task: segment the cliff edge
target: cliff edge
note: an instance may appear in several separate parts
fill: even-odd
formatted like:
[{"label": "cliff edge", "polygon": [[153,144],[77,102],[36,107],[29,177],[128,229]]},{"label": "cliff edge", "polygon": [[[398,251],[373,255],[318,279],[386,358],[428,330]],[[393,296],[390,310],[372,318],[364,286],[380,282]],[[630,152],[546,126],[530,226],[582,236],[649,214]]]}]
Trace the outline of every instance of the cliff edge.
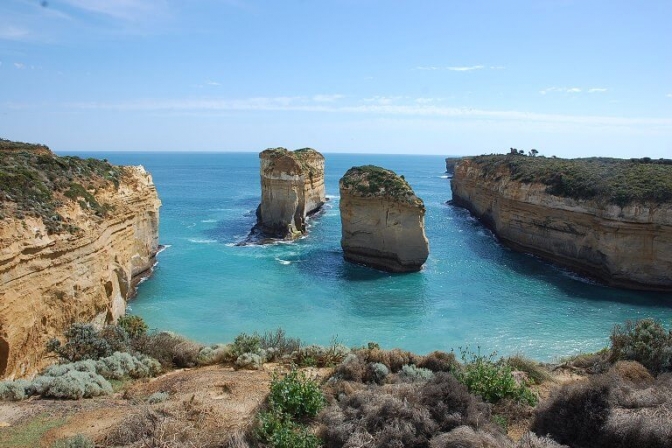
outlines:
[{"label": "cliff edge", "polygon": [[612,286],[644,290],[672,291],[672,160],[635,159],[629,160],[599,158],[579,159],[564,159],[508,155],[465,158],[456,165],[451,184],[453,204],[467,208],[496,234],[501,241],[514,249],[532,254],[602,281]]},{"label": "cliff edge", "polygon": [[429,255],[428,241],[424,231],[424,220],[425,210],[423,201],[417,197],[404,178],[387,169],[369,165],[350,168],[339,181],[342,230],[341,246],[346,260],[352,262],[391,272],[412,272],[420,270]]},{"label": "cliff edge", "polygon": [[324,156],[315,150],[307,148],[290,151],[284,148],[274,148],[261,151],[260,156],[261,202],[257,210],[257,222],[256,229],[265,236],[283,239],[295,239],[306,232],[306,218],[320,209],[326,200],[324,180]]},{"label": "cliff edge", "polygon": [[43,366],[46,341],[59,335],[75,321],[92,321],[99,324],[114,321],[125,312],[126,302],[133,290],[134,282],[152,268],[158,248],[159,199],[150,175],[141,167],[116,167],[104,161],[74,157],[57,157],[44,146],[36,146],[0,140],[0,377],[17,377],[31,374]]}]

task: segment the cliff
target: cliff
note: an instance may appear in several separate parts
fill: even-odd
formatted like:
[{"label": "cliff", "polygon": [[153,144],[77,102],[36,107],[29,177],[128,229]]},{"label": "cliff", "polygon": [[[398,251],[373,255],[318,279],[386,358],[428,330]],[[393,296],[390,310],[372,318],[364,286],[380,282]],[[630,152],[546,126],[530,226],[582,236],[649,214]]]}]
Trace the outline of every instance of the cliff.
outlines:
[{"label": "cliff", "polygon": [[141,167],[115,167],[104,161],[71,157],[57,157],[43,147],[34,152],[28,146],[18,151],[0,148],[0,376],[15,377],[31,374],[42,366],[46,342],[62,333],[74,321],[92,321],[99,324],[114,321],[125,312],[126,302],[133,290],[134,282],[152,268],[158,248],[158,211],[160,203],[150,175]]},{"label": "cliff", "polygon": [[326,201],[324,181],[324,156],[313,149],[307,148],[291,151],[284,148],[266,149],[260,153],[261,202],[257,210],[257,223],[256,227],[263,235],[275,238],[297,238],[306,232],[306,218],[319,210]]},{"label": "cliff", "polygon": [[450,175],[454,174],[455,167],[457,163],[458,163],[463,159],[460,157],[451,157],[449,158],[445,158],[446,169],[446,173]]},{"label": "cliff", "polygon": [[572,160],[507,155],[503,156],[482,156],[465,159],[456,166],[451,185],[454,204],[468,209],[495,233],[503,243],[517,250],[530,253],[585,275],[599,279],[609,285],[634,289],[672,291],[672,162],[663,160],[576,159]]},{"label": "cliff", "polygon": [[351,167],[339,181],[342,230],[341,246],[344,252],[344,258],[348,261],[391,272],[412,272],[420,270],[429,255],[428,241],[424,231],[424,220],[425,210],[423,201],[417,197],[410,186],[402,176],[398,176],[392,171],[373,166]]}]

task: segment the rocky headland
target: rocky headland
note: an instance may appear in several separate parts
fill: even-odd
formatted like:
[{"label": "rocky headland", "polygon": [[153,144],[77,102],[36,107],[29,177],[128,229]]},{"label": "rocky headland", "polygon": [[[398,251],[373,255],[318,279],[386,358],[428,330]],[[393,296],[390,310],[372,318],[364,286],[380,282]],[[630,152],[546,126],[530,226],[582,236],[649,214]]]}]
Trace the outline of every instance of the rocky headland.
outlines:
[{"label": "rocky headland", "polygon": [[257,209],[257,223],[254,230],[266,237],[284,239],[294,239],[306,233],[306,218],[310,215],[316,213],[326,201],[324,179],[324,156],[314,149],[307,148],[290,151],[284,148],[274,148],[265,150],[260,153],[261,202]]},{"label": "rocky headland", "polygon": [[414,192],[404,178],[389,170],[374,166],[369,165],[350,168],[339,181],[342,230],[341,246],[346,260],[352,262],[391,272],[418,272],[428,257],[429,247],[424,228],[425,207],[423,202]]},{"label": "rocky headland", "polygon": [[580,273],[600,280],[612,286],[644,290],[672,291],[672,161],[644,159],[627,160],[599,158],[565,159],[508,155],[467,157],[457,164],[451,184],[453,204],[467,208],[496,234],[503,243],[517,250],[530,253]]},{"label": "rocky headland", "polygon": [[29,375],[44,365],[45,344],[51,338],[60,336],[74,322],[93,322],[100,325],[114,321],[125,312],[127,298],[131,296],[135,282],[151,270],[158,247],[159,199],[150,175],[141,167],[118,167],[101,160],[55,156],[47,147],[0,140],[0,377],[15,377]]}]

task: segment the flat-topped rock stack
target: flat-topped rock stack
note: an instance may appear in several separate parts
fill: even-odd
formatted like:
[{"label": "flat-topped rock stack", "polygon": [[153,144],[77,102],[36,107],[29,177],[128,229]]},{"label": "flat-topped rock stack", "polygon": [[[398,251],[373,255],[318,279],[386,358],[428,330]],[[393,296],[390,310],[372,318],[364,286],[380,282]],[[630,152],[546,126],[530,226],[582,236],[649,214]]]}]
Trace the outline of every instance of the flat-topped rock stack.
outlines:
[{"label": "flat-topped rock stack", "polygon": [[429,248],[424,229],[425,206],[422,200],[418,198],[406,180],[392,171],[371,165],[350,168],[339,181],[342,230],[341,244],[345,260],[390,272],[410,272],[419,271],[428,257]]},{"label": "flat-topped rock stack", "polygon": [[256,227],[264,236],[283,239],[294,239],[306,233],[306,218],[319,210],[326,201],[324,179],[324,155],[313,149],[307,148],[290,151],[284,148],[273,148],[260,152],[261,202],[257,210],[257,223]]}]

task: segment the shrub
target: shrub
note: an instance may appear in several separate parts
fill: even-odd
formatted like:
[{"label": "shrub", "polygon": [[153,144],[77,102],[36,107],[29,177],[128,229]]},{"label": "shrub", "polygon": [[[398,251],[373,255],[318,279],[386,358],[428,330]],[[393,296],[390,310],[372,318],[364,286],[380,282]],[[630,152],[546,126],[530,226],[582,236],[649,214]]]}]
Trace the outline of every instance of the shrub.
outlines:
[{"label": "shrub", "polygon": [[198,363],[198,357],[203,346],[201,344],[188,340],[184,340],[184,341],[174,346],[173,351],[173,364],[178,367],[195,367]]},{"label": "shrub", "polygon": [[161,372],[161,366],[158,361],[145,355],[139,354],[134,356],[126,353],[115,352],[113,355],[96,361],[95,366],[96,371],[105,378],[109,379],[140,378],[146,378],[153,377]]},{"label": "shrub", "polygon": [[96,373],[88,371],[83,371],[71,370],[60,376],[39,376],[32,382],[32,387],[36,393],[46,397],[69,399],[74,399],[89,398],[97,396],[111,394],[113,391],[109,382],[104,378]]},{"label": "shrub", "polygon": [[277,357],[278,358],[289,355],[299,350],[301,346],[301,341],[297,338],[290,338],[286,336],[285,332],[281,327],[273,331],[268,331],[261,335],[259,339],[260,347],[265,350],[273,349],[273,356],[268,358],[269,362],[273,360]]},{"label": "shrub", "polygon": [[75,436],[64,439],[59,440],[55,442],[52,446],[52,448],[94,448],[95,446],[93,442],[89,438],[82,434],[76,434]]},{"label": "shrub", "polygon": [[264,442],[269,444],[272,448],[316,448],[321,446],[319,439],[302,425],[296,423],[286,415],[278,412],[271,411],[260,413],[258,417],[258,426],[256,432],[257,436]]},{"label": "shrub", "polygon": [[248,353],[259,354],[261,347],[261,338],[257,335],[248,335],[245,333],[241,333],[234,339],[233,348],[233,352],[236,357]]},{"label": "shrub", "polygon": [[458,381],[453,375],[441,372],[437,374],[420,388],[419,392],[421,403],[428,408],[433,419],[438,425],[440,431],[447,432],[462,425],[478,426],[479,422],[484,422],[490,420],[490,412],[489,407],[468,392],[467,387]]},{"label": "shrub", "polygon": [[27,389],[29,388],[31,382],[24,380],[17,380],[13,381],[9,380],[7,381],[0,381],[0,401],[20,401],[28,397]]},{"label": "shrub", "polygon": [[[362,358],[361,358],[355,353],[349,353],[336,368],[334,372],[334,377],[345,380],[360,382],[366,381],[367,377],[367,365]],[[380,364],[385,366],[385,364],[375,362],[370,364]]]},{"label": "shrub", "polygon": [[434,351],[423,358],[417,365],[420,367],[428,369],[434,372],[457,372],[460,368],[460,364],[456,359],[454,354],[440,351]]},{"label": "shrub", "polygon": [[389,373],[389,369],[385,365],[381,363],[370,363],[368,366],[368,375],[372,382],[374,382],[378,384],[382,384],[385,380]]},{"label": "shrub", "polygon": [[120,317],[117,321],[118,326],[125,330],[125,331],[131,339],[136,339],[146,334],[148,329],[147,325],[141,317],[136,315],[125,315]]},{"label": "shrub", "polygon": [[188,340],[181,336],[168,332],[159,332],[152,334],[144,335],[132,341],[132,345],[134,349],[144,354],[157,360],[162,366],[167,368],[174,367],[190,367],[184,363],[194,366],[199,353],[195,351],[183,350],[191,346],[187,345],[179,346]]},{"label": "shrub", "polygon": [[316,345],[310,345],[305,347],[301,347],[298,351],[293,353],[293,359],[296,364],[300,366],[312,366],[323,367],[336,365],[340,362],[350,353],[350,349],[333,340],[331,344],[327,347]]},{"label": "shrub", "polygon": [[430,442],[430,448],[504,448],[510,445],[503,441],[502,438],[478,429],[474,429],[468,426],[460,426],[447,433],[441,434],[432,438]]},{"label": "shrub", "polygon": [[238,357],[235,362],[235,369],[260,370],[263,365],[263,361],[260,355],[253,353],[244,353]]},{"label": "shrub", "polygon": [[608,400],[609,388],[609,379],[599,375],[586,382],[568,384],[559,389],[549,400],[543,403],[537,408],[531,428],[537,435],[549,436],[559,443],[574,446],[594,447],[598,446],[599,434],[609,415],[609,404]]},{"label": "shrub", "polygon": [[272,409],[280,412],[292,418],[315,417],[320,410],[325,406],[325,399],[319,386],[314,380],[306,377],[305,373],[293,369],[282,378],[274,376],[271,382],[269,400]]},{"label": "shrub", "polygon": [[107,340],[99,335],[99,333],[92,324],[86,323],[73,323],[64,333],[66,340],[65,344],[61,344],[59,340],[53,339],[48,342],[47,347],[48,351],[53,351],[62,359],[72,362],[89,359],[98,359],[102,357],[109,356],[113,352],[112,348]]},{"label": "shrub", "polygon": [[469,391],[480,396],[486,401],[493,403],[505,398],[509,398],[530,404],[535,405],[538,399],[525,383],[518,384],[512,373],[511,367],[503,361],[497,362],[493,360],[495,353],[485,356],[464,350],[460,350],[464,364],[463,370],[457,374],[457,378],[466,385]]},{"label": "shrub", "polygon": [[668,331],[658,322],[653,319],[643,319],[635,322],[627,321],[624,326],[616,325],[611,333],[611,361],[624,360],[633,360],[639,362],[654,373],[672,371],[672,333]]},{"label": "shrub", "polygon": [[196,359],[197,364],[203,366],[217,364],[234,360],[233,349],[231,344],[215,344],[215,345],[203,347],[199,352]]},{"label": "shrub", "polygon": [[532,384],[540,384],[546,381],[552,380],[552,377],[549,371],[537,362],[518,354],[517,355],[506,358],[505,363],[513,369],[511,370],[524,372],[529,380]]},{"label": "shrub", "polygon": [[399,373],[400,380],[405,381],[411,382],[422,381],[426,381],[432,378],[434,374],[431,370],[414,366],[416,365],[404,365]]},{"label": "shrub", "polygon": [[556,442],[552,439],[547,437],[542,437],[538,436],[531,432],[525,433],[516,446],[516,448],[569,448],[565,445],[561,445]]},{"label": "shrub", "polygon": [[170,394],[167,392],[155,392],[147,398],[147,403],[150,404],[156,404],[161,403],[165,401],[169,398]]},{"label": "shrub", "polygon": [[414,364],[418,365],[423,358],[410,352],[398,349],[387,350],[375,349],[370,350],[362,350],[361,352],[367,362],[376,362],[384,364],[389,368],[391,372],[396,373],[400,371],[404,365]]}]

